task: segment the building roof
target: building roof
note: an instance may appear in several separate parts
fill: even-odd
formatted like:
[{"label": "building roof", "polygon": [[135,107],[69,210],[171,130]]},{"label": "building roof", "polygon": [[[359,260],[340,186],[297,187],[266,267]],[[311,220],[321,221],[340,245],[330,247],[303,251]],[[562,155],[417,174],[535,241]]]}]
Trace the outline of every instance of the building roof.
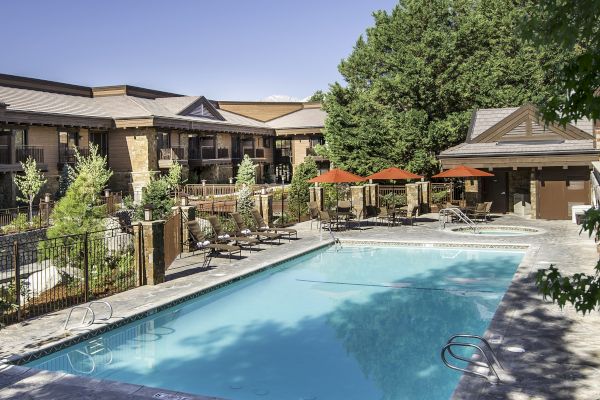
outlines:
[{"label": "building roof", "polygon": [[267,122],[267,125],[275,129],[307,128],[323,128],[324,126],[326,116],[326,112],[319,108],[305,108],[280,117]]},{"label": "building roof", "polygon": [[440,155],[444,158],[449,157],[468,157],[522,155],[570,154],[587,153],[600,153],[600,149],[594,149],[594,140],[591,139],[587,140],[569,140],[553,142],[502,142],[480,143],[463,143],[443,151]]},{"label": "building roof", "polygon": [[220,119],[206,118],[178,114],[203,97],[197,96],[187,96],[151,99],[126,95],[103,96],[94,98],[3,86],[0,86],[0,103],[7,103],[7,111],[22,111],[41,114],[64,115],[84,117],[97,117],[110,118],[115,120],[122,119],[161,117],[169,119],[203,123],[222,127],[225,131],[227,126],[259,129],[265,132],[273,129],[259,121],[222,110],[216,111]]},{"label": "building roof", "polygon": [[[467,141],[471,141],[516,111],[517,111],[523,107],[511,107],[509,108],[479,109],[475,111],[467,135]],[[570,124],[585,132],[593,134],[593,121],[587,119],[583,119]]]}]

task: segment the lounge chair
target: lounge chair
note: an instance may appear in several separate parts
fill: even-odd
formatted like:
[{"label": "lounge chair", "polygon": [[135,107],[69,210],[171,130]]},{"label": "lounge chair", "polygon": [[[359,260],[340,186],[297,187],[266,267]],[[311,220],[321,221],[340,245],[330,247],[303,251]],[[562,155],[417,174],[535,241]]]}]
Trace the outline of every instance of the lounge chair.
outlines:
[{"label": "lounge chair", "polygon": [[[241,258],[241,247],[235,245],[220,243],[214,243],[207,239],[197,220],[187,222],[187,224],[189,235],[189,245],[193,255],[196,250],[211,250],[211,252],[227,252],[228,253],[230,261],[233,254],[238,254]],[[205,260],[206,261],[207,252],[204,252]]]},{"label": "lounge chair", "polygon": [[263,238],[271,240],[276,240],[280,241],[282,235],[272,232],[265,232],[253,231],[249,229],[242,218],[241,214],[235,212],[230,214],[234,221],[236,228],[235,235],[239,237],[255,237],[259,239]]},{"label": "lounge chair", "polygon": [[485,215],[485,203],[477,203],[473,208],[467,209],[467,213],[469,217],[469,218],[474,219],[480,218],[480,217]]},{"label": "lounge chair", "polygon": [[290,241],[293,234],[297,240],[297,230],[290,228],[270,228],[263,218],[259,211],[257,209],[253,209],[252,214],[254,221],[256,229],[260,232],[270,232],[287,234]]},{"label": "lounge chair", "polygon": [[255,238],[235,236],[236,235],[231,235],[223,230],[222,226],[219,220],[216,216],[209,216],[207,219],[211,225],[212,228],[215,233],[216,237],[216,242],[219,243],[231,241],[244,244],[248,246],[250,253],[252,250],[252,246],[258,245],[259,240]]}]

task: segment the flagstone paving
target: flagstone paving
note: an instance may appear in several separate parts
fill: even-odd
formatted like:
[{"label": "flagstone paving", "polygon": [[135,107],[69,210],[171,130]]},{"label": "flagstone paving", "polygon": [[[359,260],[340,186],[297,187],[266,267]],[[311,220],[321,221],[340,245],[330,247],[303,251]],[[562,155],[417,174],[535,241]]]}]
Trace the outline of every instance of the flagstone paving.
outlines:
[{"label": "flagstone paving", "polygon": [[[422,243],[529,245],[529,249],[489,327],[487,334],[514,382],[492,385],[479,378],[464,375],[453,397],[457,399],[587,399],[600,400],[600,317],[597,312],[583,317],[569,307],[564,310],[542,300],[535,287],[535,270],[553,263],[568,273],[583,271],[592,272],[597,258],[596,247],[592,240],[580,234],[578,227],[568,221],[539,221],[510,216],[499,218],[490,224],[517,225],[538,228],[543,233],[517,237],[491,237],[441,231],[435,216],[426,214],[412,226],[376,227],[365,224],[359,229],[333,233],[335,237],[345,240],[399,241]],[[263,249],[250,254],[244,251],[245,259],[230,261],[225,258],[212,259],[209,267],[203,265],[203,257],[187,255],[178,260],[168,269],[167,282],[159,285],[141,287],[108,298],[115,311],[109,325],[145,313],[202,290],[265,268],[270,264],[333,242],[328,232],[311,229],[309,222],[297,225],[301,239],[279,245],[262,245]],[[200,399],[210,398],[127,384],[90,379],[7,364],[0,365],[0,399],[125,399],[164,398],[174,400],[179,398]],[[62,343],[68,343],[77,335],[91,335],[89,331],[65,332],[62,328],[67,311],[60,311],[0,330],[0,357],[6,361]],[[102,324],[94,324],[93,331],[108,329]]]}]

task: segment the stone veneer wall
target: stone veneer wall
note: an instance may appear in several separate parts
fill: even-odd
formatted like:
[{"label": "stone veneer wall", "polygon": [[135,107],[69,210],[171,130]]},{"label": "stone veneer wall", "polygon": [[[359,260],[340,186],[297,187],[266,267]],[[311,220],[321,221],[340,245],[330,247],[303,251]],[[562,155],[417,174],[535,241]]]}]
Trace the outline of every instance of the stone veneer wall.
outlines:
[{"label": "stone veneer wall", "polygon": [[537,173],[535,169],[532,169],[530,175],[530,193],[531,219],[537,219]]},{"label": "stone veneer wall", "polygon": [[[3,235],[0,236],[0,254],[7,252],[12,255],[12,247],[15,241],[19,242],[19,247],[23,250],[19,252],[20,260],[20,264],[23,265],[29,264],[37,261],[37,254],[36,250],[38,246],[38,241],[46,238],[46,228],[34,230],[19,233]],[[11,262],[11,257],[0,257],[0,269],[3,269],[10,266],[7,265],[1,265],[5,262]]]}]

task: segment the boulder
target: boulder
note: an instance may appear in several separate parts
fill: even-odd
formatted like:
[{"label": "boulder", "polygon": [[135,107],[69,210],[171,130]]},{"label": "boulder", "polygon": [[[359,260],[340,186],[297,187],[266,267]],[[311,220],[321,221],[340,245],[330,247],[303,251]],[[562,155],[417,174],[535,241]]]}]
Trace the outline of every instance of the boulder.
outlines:
[{"label": "boulder", "polygon": [[63,282],[63,276],[57,268],[53,266],[48,266],[39,271],[32,274],[24,282],[27,288],[23,288],[23,291],[27,290],[25,298],[22,297],[21,304],[24,304],[27,298],[34,298],[38,296],[42,293],[58,285]]}]

